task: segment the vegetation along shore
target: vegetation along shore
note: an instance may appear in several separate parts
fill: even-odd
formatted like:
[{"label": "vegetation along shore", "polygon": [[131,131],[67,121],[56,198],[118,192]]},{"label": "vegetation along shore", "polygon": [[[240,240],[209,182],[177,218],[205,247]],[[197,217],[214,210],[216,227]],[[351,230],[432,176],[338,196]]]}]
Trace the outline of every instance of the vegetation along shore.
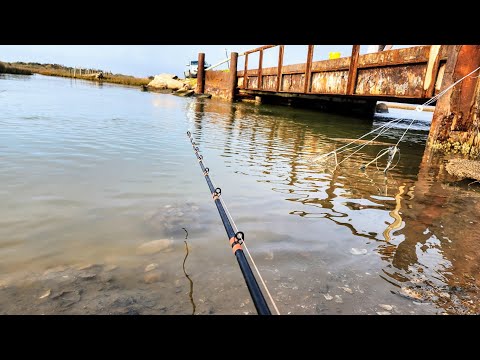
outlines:
[{"label": "vegetation along shore", "polygon": [[115,83],[124,85],[137,86],[147,85],[153,78],[137,78],[137,77],[120,74],[114,74],[98,69],[74,68],[56,64],[26,63],[22,62],[6,63],[0,62],[0,73],[6,73],[32,75],[30,74],[35,73],[49,76],[70,77],[93,81]]}]

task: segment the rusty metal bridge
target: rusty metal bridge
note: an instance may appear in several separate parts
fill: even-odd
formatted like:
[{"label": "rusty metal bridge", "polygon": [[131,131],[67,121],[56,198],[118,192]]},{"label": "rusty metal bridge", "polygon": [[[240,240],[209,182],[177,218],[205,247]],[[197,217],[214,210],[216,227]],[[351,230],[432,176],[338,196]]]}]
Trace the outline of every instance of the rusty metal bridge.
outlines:
[{"label": "rusty metal bridge", "polygon": [[[307,45],[306,62],[301,64],[283,65],[284,51],[285,45],[268,45],[245,52],[244,70],[237,71],[236,95],[295,97],[315,99],[321,95],[380,100],[420,103],[439,92],[447,57],[445,48],[437,45],[406,48],[360,55],[360,45],[352,45],[352,56],[313,62],[314,45]],[[230,98],[228,74],[222,71],[206,71],[205,76],[205,91],[219,97]],[[278,66],[263,68],[264,51],[278,46]],[[259,53],[258,64],[252,65],[248,61],[254,53]]]},{"label": "rusty metal bridge", "polygon": [[[199,54],[199,69],[196,92],[230,100],[245,97],[253,98],[260,102],[284,102],[301,101],[320,104],[325,110],[342,111],[347,109],[372,115],[377,101],[394,101],[420,104],[440,93],[445,88],[470,72],[480,66],[480,45],[429,45],[383,51],[360,55],[360,45],[353,45],[351,55],[347,57],[317,61],[313,61],[314,45],[306,45],[307,51],[305,63],[289,65],[283,65],[285,45],[267,45],[240,54],[245,56],[244,70],[237,70],[238,53],[231,53],[229,71],[203,71],[204,53]],[[452,151],[461,148],[463,154],[472,158],[480,157],[480,79],[477,74],[445,94],[438,103],[434,114],[428,144],[446,151]],[[278,47],[278,62],[276,67],[263,67],[264,52],[274,47]],[[253,65],[249,61],[254,53],[259,53],[258,62]]]}]

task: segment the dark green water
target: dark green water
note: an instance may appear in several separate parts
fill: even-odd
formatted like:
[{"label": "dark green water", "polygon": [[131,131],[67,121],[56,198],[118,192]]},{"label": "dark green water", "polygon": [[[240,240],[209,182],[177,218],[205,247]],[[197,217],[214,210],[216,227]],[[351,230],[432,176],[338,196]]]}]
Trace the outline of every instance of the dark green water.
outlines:
[{"label": "dark green water", "polygon": [[[345,144],[341,139],[358,137],[388,120],[379,117],[371,121],[286,107],[224,102],[141,92],[136,89],[40,76],[1,76],[0,87],[0,313],[192,314],[192,298],[198,314],[255,314],[254,309],[219,216],[186,134],[190,129],[239,229],[244,232],[247,244],[282,314],[414,314],[465,313],[477,311],[479,247],[477,225],[478,200],[476,188],[444,179],[442,162],[431,165],[423,154],[431,115],[392,109],[389,116],[420,117],[400,145],[400,162],[385,176],[373,163],[364,173],[358,169],[387,145],[368,146],[335,168],[333,158],[313,164],[311,158]],[[401,135],[409,121],[404,121],[377,140],[394,144]],[[188,230],[189,255],[184,266],[193,284],[193,292],[182,266],[185,255],[184,228]],[[385,159],[379,160],[378,168],[384,169]]]}]

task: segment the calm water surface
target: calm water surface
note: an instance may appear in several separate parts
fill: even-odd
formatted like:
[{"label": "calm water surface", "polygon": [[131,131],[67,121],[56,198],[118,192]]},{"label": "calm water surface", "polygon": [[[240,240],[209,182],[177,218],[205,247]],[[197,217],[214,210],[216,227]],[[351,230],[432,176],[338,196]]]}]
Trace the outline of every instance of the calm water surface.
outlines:
[{"label": "calm water surface", "polygon": [[[310,158],[346,144],[344,139],[355,138],[388,121],[384,115],[371,121],[287,107],[224,102],[144,92],[137,89],[36,75],[30,76],[0,76],[0,313],[149,314],[191,314],[195,304],[195,314],[256,314],[227,237],[185,131],[191,131],[239,229],[245,233],[246,241],[282,314],[413,314],[478,313],[478,269],[480,249],[478,225],[478,186],[447,178],[442,161],[423,154],[432,114],[390,109],[389,117],[406,116],[419,118],[400,145],[401,156],[397,165],[384,176],[385,158],[361,172],[359,167],[374,158],[386,145],[367,146],[336,168],[333,157],[313,164]],[[410,121],[405,120],[378,140],[394,144]],[[183,272],[186,229],[189,254],[184,267],[194,287]],[[346,158],[346,153],[339,155],[338,162]]]}]

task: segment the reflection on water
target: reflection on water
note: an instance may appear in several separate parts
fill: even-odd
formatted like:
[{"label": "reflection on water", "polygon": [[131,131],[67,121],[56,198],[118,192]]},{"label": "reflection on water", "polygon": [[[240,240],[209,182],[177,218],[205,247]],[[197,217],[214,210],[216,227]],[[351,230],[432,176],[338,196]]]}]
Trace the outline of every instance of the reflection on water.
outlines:
[{"label": "reflection on water", "polygon": [[[349,152],[338,154],[339,167],[331,156],[313,164],[311,158],[344,145],[341,139],[356,138],[389,120],[380,116],[372,122],[348,117],[286,107],[223,102],[205,99],[187,99],[107,85],[97,89],[83,82],[35,76],[28,81],[6,76],[0,80],[0,105],[3,110],[0,116],[0,199],[0,313],[118,313],[191,314],[194,300],[197,314],[249,314],[256,313],[234,258],[229,251],[223,228],[185,132],[191,130],[213,178],[223,195],[282,313],[303,314],[385,314],[478,313],[478,223],[478,187],[457,183],[447,176],[441,159],[431,160],[423,151],[430,119],[423,115],[400,144],[401,156],[398,164],[384,176],[385,156],[361,172],[360,167],[372,160],[385,145],[367,146],[349,158]],[[376,140],[395,144],[411,120],[405,120]],[[188,275],[195,284],[195,293],[185,279],[182,263],[185,258],[184,227],[189,231]],[[409,118],[413,112],[394,109],[390,116]]]}]

